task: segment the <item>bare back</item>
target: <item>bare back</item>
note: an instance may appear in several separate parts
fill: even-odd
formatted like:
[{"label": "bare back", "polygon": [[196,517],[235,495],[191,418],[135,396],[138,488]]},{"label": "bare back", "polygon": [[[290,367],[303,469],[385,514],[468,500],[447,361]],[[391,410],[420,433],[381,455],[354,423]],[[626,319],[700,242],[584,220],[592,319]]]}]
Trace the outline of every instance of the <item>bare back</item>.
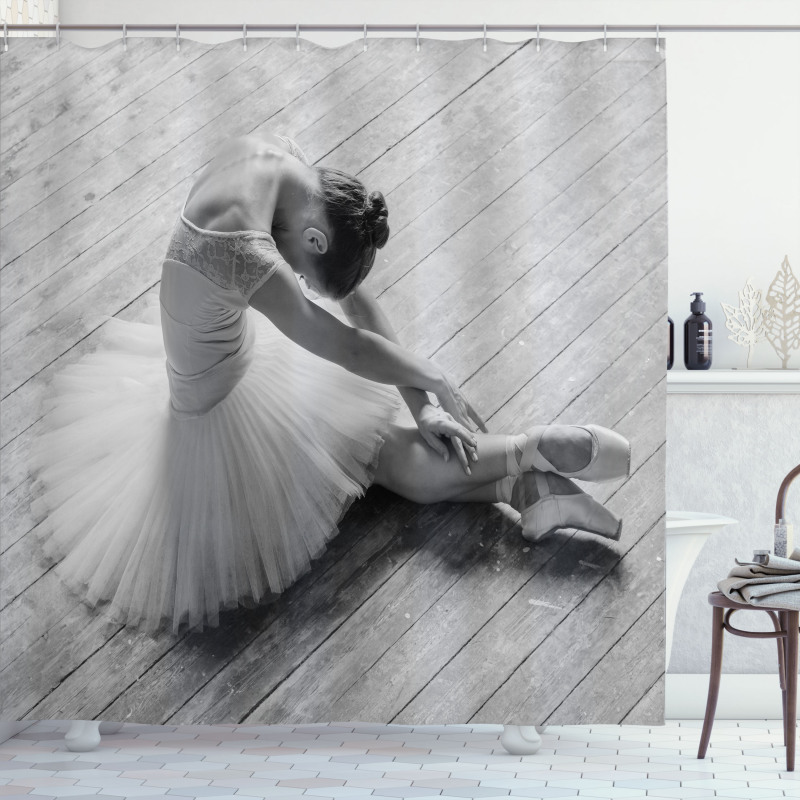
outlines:
[{"label": "bare back", "polygon": [[213,231],[230,232],[245,230],[271,231],[282,168],[291,147],[281,138],[271,133],[260,137],[248,135],[227,140],[220,148],[190,190],[184,211],[186,218],[198,227]]}]

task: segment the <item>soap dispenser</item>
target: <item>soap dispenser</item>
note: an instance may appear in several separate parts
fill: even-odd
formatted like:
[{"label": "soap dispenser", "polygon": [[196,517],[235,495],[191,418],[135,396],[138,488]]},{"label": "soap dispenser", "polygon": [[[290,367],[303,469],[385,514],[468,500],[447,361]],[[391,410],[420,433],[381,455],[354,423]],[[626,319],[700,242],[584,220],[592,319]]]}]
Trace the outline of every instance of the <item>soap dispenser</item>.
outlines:
[{"label": "soap dispenser", "polygon": [[690,305],[691,314],[684,322],[684,362],[687,370],[706,370],[710,368],[712,361],[712,321],[704,314],[707,304],[701,299],[703,292],[692,292],[695,298]]},{"label": "soap dispenser", "polygon": [[670,316],[667,317],[668,323],[668,347],[667,366],[667,370],[672,368],[674,360],[674,323]]}]

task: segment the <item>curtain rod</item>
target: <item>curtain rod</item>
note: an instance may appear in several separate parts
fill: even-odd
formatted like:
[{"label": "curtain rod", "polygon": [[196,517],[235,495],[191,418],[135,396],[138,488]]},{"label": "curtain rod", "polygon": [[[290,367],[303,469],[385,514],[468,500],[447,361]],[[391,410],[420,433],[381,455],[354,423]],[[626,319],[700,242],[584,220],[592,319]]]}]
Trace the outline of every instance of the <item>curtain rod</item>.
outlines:
[{"label": "curtain rod", "polygon": [[7,32],[20,31],[117,31],[152,31],[173,32],[178,26],[181,32],[241,32],[244,26],[248,32],[299,33],[300,29],[307,32],[344,32],[363,33],[368,29],[373,32],[440,33],[491,33],[495,32],[548,33],[744,33],[800,32],[800,25],[613,25],[553,25],[549,24],[529,25],[470,24],[464,25],[424,24],[328,24],[324,25],[298,24],[208,24],[104,24],[3,24]]}]

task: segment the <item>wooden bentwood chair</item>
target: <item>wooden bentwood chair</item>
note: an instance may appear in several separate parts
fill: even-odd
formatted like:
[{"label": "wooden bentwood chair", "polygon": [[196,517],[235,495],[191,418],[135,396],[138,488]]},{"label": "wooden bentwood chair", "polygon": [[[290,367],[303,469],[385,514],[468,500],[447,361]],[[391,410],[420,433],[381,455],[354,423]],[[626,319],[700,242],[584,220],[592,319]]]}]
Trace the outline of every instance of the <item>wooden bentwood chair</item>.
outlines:
[{"label": "wooden bentwood chair", "polygon": [[[734,601],[717,591],[709,594],[708,601],[713,608],[712,649],[709,690],[703,728],[698,753],[698,760],[705,757],[710,739],[718,697],[721,677],[724,632],[749,638],[777,639],[780,685],[783,697],[784,744],[786,748],[786,759],[787,771],[794,771],[796,736],[798,667],[798,628],[800,611],[751,605]],[[731,625],[730,618],[736,611],[765,611],[773,622],[774,631],[756,632],[738,629]],[[790,484],[800,473],[800,464],[784,478],[779,491],[776,506],[776,523],[784,517],[785,497]]]}]

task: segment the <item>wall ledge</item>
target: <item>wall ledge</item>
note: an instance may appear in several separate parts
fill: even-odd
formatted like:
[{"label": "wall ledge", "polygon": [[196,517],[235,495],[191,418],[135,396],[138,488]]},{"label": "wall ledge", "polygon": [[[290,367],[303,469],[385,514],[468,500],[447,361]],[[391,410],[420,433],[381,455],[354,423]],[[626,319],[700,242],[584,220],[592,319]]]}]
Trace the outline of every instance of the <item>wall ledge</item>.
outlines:
[{"label": "wall ledge", "polygon": [[751,370],[723,369],[713,369],[702,371],[675,370],[667,372],[667,393],[672,394],[710,394],[714,393],[731,394],[800,394],[800,369]]},{"label": "wall ledge", "polygon": [[[715,719],[782,719],[782,696],[777,672],[773,674],[742,674],[722,673],[720,689]],[[685,674],[667,673],[665,685],[665,719],[704,719],[709,681],[709,674]]]}]

